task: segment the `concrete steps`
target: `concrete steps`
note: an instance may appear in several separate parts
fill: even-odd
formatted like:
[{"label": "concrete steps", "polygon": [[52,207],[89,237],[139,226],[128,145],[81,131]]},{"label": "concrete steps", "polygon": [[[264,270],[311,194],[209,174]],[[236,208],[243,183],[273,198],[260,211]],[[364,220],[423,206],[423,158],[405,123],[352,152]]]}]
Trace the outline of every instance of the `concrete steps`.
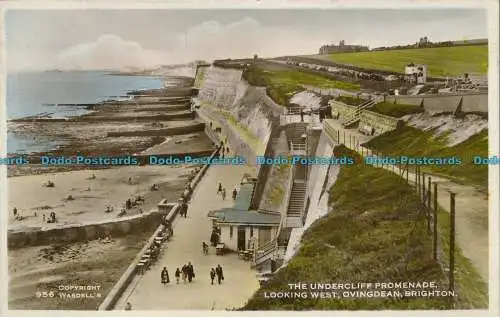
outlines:
[{"label": "concrete steps", "polygon": [[290,197],[288,203],[287,216],[285,220],[285,228],[295,228],[300,227],[303,225],[302,221],[304,209],[304,203],[306,191],[306,183],[302,181],[302,182],[293,181]]}]

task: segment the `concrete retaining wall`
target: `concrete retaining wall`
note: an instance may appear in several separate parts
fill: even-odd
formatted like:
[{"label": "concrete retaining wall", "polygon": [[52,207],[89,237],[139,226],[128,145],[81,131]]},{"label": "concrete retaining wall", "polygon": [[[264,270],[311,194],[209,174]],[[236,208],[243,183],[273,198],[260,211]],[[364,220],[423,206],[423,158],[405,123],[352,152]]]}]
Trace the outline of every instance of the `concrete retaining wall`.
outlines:
[{"label": "concrete retaining wall", "polygon": [[475,112],[488,113],[488,93],[470,93],[472,94],[461,95],[457,94],[443,95],[408,96],[386,96],[385,101],[390,103],[414,105],[419,106],[423,104],[424,109],[432,114],[439,113],[447,113],[456,111],[461,101],[462,101],[461,107],[461,111],[466,112]]},{"label": "concrete retaining wall", "polygon": [[335,111],[339,113],[339,117],[338,119],[344,120],[351,117],[355,113],[356,107],[354,106],[348,105],[341,102],[335,101],[333,100],[329,102],[332,107],[332,112],[336,112]]},{"label": "concrete retaining wall", "polygon": [[368,125],[375,129],[375,134],[380,134],[385,132],[394,130],[400,127],[403,123],[402,121],[396,118],[384,115],[370,111],[366,110],[361,112],[360,117],[360,121],[359,126]]}]

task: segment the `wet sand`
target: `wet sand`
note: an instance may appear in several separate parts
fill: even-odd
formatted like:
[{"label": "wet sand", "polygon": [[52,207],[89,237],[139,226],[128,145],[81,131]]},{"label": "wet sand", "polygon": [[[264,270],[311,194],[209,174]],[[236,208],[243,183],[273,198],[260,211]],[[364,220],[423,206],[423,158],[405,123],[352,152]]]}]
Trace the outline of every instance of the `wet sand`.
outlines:
[{"label": "wet sand", "polygon": [[[9,293],[8,303],[9,309],[21,309],[32,310],[36,309],[53,310],[57,309],[72,310],[97,310],[98,306],[120,277],[129,264],[137,254],[151,234],[152,230],[143,230],[145,231],[108,241],[98,240],[61,245],[27,247],[9,251],[8,255]],[[65,285],[91,285],[100,286],[100,291],[91,293],[98,293],[100,297],[81,299],[75,299],[61,298],[59,294],[59,287]],[[56,294],[53,298],[40,298],[36,296],[37,292],[50,292],[51,290]]]}]

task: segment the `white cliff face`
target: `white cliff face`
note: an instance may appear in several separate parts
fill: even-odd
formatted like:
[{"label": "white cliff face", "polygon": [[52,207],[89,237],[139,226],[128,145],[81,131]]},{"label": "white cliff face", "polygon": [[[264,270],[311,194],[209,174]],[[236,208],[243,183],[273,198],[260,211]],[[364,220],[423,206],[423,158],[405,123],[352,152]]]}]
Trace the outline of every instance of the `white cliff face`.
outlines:
[{"label": "white cliff face", "polygon": [[241,82],[242,72],[241,70],[231,69],[224,69],[211,66],[205,73],[204,82],[198,96],[203,100],[215,104],[224,108],[229,107],[235,102],[236,97],[237,85]]},{"label": "white cliff face", "polygon": [[488,128],[488,121],[477,115],[470,114],[465,116],[465,118],[456,118],[452,115],[432,116],[426,113],[422,113],[418,114],[405,116],[402,119],[406,121],[411,126],[425,131],[437,128],[434,134],[436,138],[444,133],[450,132],[447,138],[447,145],[451,147],[461,143],[473,136]]},{"label": "white cliff face", "polygon": [[[284,258],[284,263],[282,267],[285,267],[289,261],[296,253],[299,249],[301,240],[304,232],[317,220],[325,216],[330,210],[328,203],[330,190],[337,178],[340,169],[340,165],[332,165],[328,173],[328,165],[314,165],[311,170],[310,177],[308,182],[307,195],[311,197],[310,204],[304,227],[300,228],[294,228],[291,233],[290,239],[288,245]],[[333,147],[327,140],[326,134],[322,133],[318,145],[316,156],[321,157],[331,157],[333,154]],[[326,187],[324,185],[326,181]]]},{"label": "white cliff face", "polygon": [[224,111],[230,112],[232,117],[236,120],[237,124],[241,125],[251,133],[254,139],[258,140],[260,144],[259,149],[253,149],[260,154],[263,154],[265,147],[271,135],[271,120],[273,116],[272,111],[269,110],[270,106],[267,103],[267,99],[262,97],[265,91],[251,86],[242,79],[242,70],[216,68],[212,66],[206,70],[198,99],[202,102],[207,102]]}]

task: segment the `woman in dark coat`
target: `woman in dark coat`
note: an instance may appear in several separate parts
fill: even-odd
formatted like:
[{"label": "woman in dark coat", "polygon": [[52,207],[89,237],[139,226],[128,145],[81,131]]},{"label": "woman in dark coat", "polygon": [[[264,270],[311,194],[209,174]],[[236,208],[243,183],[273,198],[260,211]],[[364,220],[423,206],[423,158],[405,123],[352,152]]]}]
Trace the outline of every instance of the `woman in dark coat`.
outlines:
[{"label": "woman in dark coat", "polygon": [[170,282],[169,277],[168,271],[166,267],[164,267],[161,273],[161,282],[162,284],[166,284]]},{"label": "woman in dark coat", "polygon": [[187,266],[187,274],[188,282],[192,282],[192,280],[195,276],[193,265],[192,265],[190,261]]}]

